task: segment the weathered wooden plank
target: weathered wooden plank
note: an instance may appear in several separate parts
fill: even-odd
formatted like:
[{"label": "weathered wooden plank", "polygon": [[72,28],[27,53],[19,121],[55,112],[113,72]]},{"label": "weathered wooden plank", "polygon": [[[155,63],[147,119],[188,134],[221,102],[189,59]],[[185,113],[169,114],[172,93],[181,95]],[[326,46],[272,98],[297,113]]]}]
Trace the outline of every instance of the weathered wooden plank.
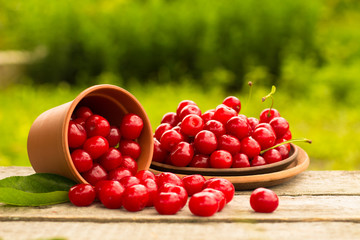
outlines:
[{"label": "weathered wooden plank", "polygon": [[332,223],[324,222],[306,223],[237,223],[198,223],[178,224],[164,223],[160,224],[152,223],[102,223],[36,222],[1,222],[0,227],[0,237],[4,240],[43,239],[66,239],[70,240],[89,239],[130,239],[134,240],[141,239],[148,239],[169,240],[186,239],[190,240],[205,239],[209,240],[216,239],[267,239],[271,240],[288,239],[298,240],[309,239],[325,240],[337,239],[358,239],[360,232],[360,223],[354,223],[340,222]]},{"label": "weathered wooden plank", "polygon": [[204,218],[193,216],[186,205],[178,214],[170,216],[159,215],[154,208],[148,208],[142,211],[133,213],[122,209],[113,210],[104,208],[100,203],[96,203],[88,207],[78,207],[74,206],[69,203],[43,207],[28,207],[0,206],[0,221],[33,221],[84,222],[101,222],[105,223],[114,222],[157,222],[161,223],[178,222],[182,223],[197,222],[270,222],[274,221],[279,222],[313,222],[324,221],[329,222],[334,221],[353,222],[360,223],[360,196],[281,196],[279,208],[273,214],[264,214],[252,212],[249,202],[249,196],[241,195],[237,195],[222,211],[209,218]]}]

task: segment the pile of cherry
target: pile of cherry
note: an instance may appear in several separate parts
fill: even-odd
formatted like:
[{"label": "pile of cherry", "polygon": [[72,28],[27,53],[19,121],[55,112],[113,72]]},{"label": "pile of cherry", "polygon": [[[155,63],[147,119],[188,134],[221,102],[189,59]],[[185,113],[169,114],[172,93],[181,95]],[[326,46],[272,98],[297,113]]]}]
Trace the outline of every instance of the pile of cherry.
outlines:
[{"label": "pile of cherry", "polygon": [[248,117],[239,113],[241,109],[241,103],[239,99],[233,96],[228,96],[223,102],[214,109],[209,110],[203,113],[194,101],[188,100],[184,100],[180,102],[175,112],[169,112],[164,115],[159,126],[156,128],[154,136],[154,150],[153,161],[173,165],[178,167],[219,168],[239,168],[264,165],[277,162],[289,157],[290,148],[290,144],[286,143],[275,148],[269,149],[276,145],[292,138],[291,132],[289,128],[289,124],[285,118],[281,117],[278,111],[273,108],[264,109],[260,114],[259,119],[252,117]]}]

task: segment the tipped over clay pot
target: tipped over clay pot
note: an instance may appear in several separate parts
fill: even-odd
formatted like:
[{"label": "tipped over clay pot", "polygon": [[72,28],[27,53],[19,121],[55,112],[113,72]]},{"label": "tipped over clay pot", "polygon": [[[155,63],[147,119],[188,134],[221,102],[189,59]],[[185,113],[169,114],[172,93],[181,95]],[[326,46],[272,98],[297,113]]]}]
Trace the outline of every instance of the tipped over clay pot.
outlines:
[{"label": "tipped over clay pot", "polygon": [[80,183],[86,183],[86,181],[76,169],[71,159],[68,141],[68,132],[69,122],[75,109],[80,106],[88,106],[96,113],[105,117],[113,125],[119,125],[123,116],[127,113],[133,113],[138,115],[142,118],[144,125],[142,132],[137,140],[141,147],[141,154],[137,160],[138,168],[139,171],[148,169],[151,163],[153,151],[153,135],[149,119],[144,109],[138,100],[129,92],[117,86],[104,84],[105,85],[96,85],[88,88],[83,91],[72,101],[48,110],[38,116],[31,126],[28,137],[27,148],[29,159],[34,170],[38,173],[52,173],[61,175]]}]

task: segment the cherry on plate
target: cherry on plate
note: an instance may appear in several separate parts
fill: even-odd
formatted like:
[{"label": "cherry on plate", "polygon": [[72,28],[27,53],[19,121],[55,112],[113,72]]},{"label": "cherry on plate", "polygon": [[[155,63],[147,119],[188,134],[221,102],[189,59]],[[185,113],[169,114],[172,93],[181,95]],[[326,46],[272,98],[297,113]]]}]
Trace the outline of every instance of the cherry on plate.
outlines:
[{"label": "cherry on plate", "polygon": [[232,164],[233,158],[232,160],[232,156],[228,151],[222,150],[215,150],[210,156],[210,166],[213,168],[230,168]]},{"label": "cherry on plate", "polygon": [[183,167],[187,166],[189,164],[192,159],[194,154],[194,151],[193,146],[186,142],[180,142],[173,150],[170,155],[170,158],[171,162],[174,166]]},{"label": "cherry on plate", "polygon": [[195,154],[193,158],[189,164],[189,167],[204,168],[209,168],[210,166],[210,156],[203,154]]},{"label": "cherry on plate", "polygon": [[199,153],[206,154],[210,154],[216,150],[218,145],[218,143],[216,135],[212,132],[207,130],[202,130],[195,136],[194,141],[194,145],[196,149]]}]

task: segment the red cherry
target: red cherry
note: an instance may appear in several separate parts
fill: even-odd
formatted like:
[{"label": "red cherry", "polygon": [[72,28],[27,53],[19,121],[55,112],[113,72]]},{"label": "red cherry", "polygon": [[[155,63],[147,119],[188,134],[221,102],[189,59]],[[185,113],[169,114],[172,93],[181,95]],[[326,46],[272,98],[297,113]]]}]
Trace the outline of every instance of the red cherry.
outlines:
[{"label": "red cherry", "polygon": [[168,152],[164,149],[162,147],[160,142],[156,139],[154,139],[154,145],[152,161],[157,162],[163,163],[168,156]]},{"label": "red cherry", "polygon": [[247,119],[250,126],[251,126],[251,127],[253,131],[258,124],[259,124],[259,120],[258,119],[253,117],[250,117]]},{"label": "red cherry", "polygon": [[157,212],[162,215],[173,215],[180,211],[182,204],[181,200],[178,194],[174,192],[160,192],[156,197],[154,200],[154,206]]},{"label": "red cherry", "polygon": [[226,129],[227,133],[232,135],[236,137],[240,140],[245,137],[249,136],[251,132],[251,127],[248,123],[247,119],[237,116],[235,116],[228,120],[228,121],[226,124]]},{"label": "red cherry", "polygon": [[219,205],[217,198],[215,194],[210,192],[200,192],[195,194],[190,198],[189,203],[189,208],[192,213],[193,214],[197,216],[208,217],[213,215],[218,211]]},{"label": "red cherry", "polygon": [[155,180],[151,179],[152,178],[147,178],[140,182],[146,187],[146,188],[149,194],[149,200],[146,206],[149,207],[153,206],[154,205],[154,201],[158,193],[158,188]]},{"label": "red cherry", "polygon": [[223,104],[217,106],[214,114],[213,119],[218,121],[224,124],[225,125],[229,119],[237,115],[237,112],[233,109]]},{"label": "red cherry", "polygon": [[160,141],[161,145],[165,150],[170,151],[180,142],[183,141],[183,136],[178,132],[172,129],[171,130],[165,131],[161,137]]},{"label": "red cherry", "polygon": [[136,160],[139,157],[141,153],[141,148],[138,142],[137,142],[133,140],[121,140],[118,148],[122,155],[126,155],[131,157]]},{"label": "red cherry", "polygon": [[209,168],[210,166],[210,157],[208,155],[200,154],[195,154],[193,158],[189,164],[190,167],[203,168]]},{"label": "red cherry", "polygon": [[152,171],[146,170],[142,170],[138,172],[137,172],[135,176],[136,177],[142,182],[143,181],[146,179],[153,179],[155,181],[156,178],[155,177],[154,173],[150,172]]},{"label": "red cherry", "polygon": [[189,196],[191,196],[203,190],[203,186],[206,180],[205,179],[202,175],[198,174],[193,174],[195,175],[188,175],[183,177],[182,180],[185,188]]},{"label": "red cherry", "polygon": [[83,146],[83,149],[87,152],[89,153],[93,160],[97,159],[98,158],[102,155],[108,151],[109,147],[108,141],[104,137],[100,136],[93,136],[95,137],[88,138],[85,142]]},{"label": "red cherry", "polygon": [[232,164],[232,156],[228,151],[222,150],[216,150],[218,151],[214,151],[210,156],[210,166],[213,168],[230,168]]},{"label": "red cherry", "polygon": [[177,117],[176,113],[172,112],[167,112],[169,113],[164,114],[161,121],[161,125],[163,123],[167,123],[171,125],[172,126],[176,126],[179,122],[178,115]]},{"label": "red cherry", "polygon": [[85,125],[86,119],[84,118],[77,118],[72,120],[74,121],[74,122],[81,125],[85,130]]},{"label": "red cherry", "polygon": [[224,125],[220,122],[216,120],[211,120],[207,122],[206,123],[204,126],[204,130],[208,130],[212,132],[218,137],[219,137],[227,132]]},{"label": "red cherry", "polygon": [[123,138],[133,140],[139,137],[142,131],[143,127],[143,121],[138,115],[131,113],[127,113],[123,118],[120,125],[120,131]]},{"label": "red cherry", "polygon": [[[283,144],[285,145],[281,145],[275,148],[277,150],[278,150],[283,160],[284,159],[285,159],[289,157],[289,152],[290,154],[289,147],[288,149],[287,144]],[[290,144],[289,145],[290,147]]]},{"label": "red cherry", "polygon": [[292,139],[292,135],[290,130],[289,130],[281,137],[286,140],[291,140]]},{"label": "red cherry", "polygon": [[68,194],[70,202],[76,206],[88,206],[94,202],[96,196],[94,188],[89,184],[87,184],[81,183],[83,184],[78,184],[70,188],[70,189]]},{"label": "red cherry", "polygon": [[233,155],[241,151],[241,144],[239,140],[235,137],[230,135],[225,134],[220,137],[218,141],[218,147],[220,150],[224,150],[228,151],[231,155]]},{"label": "red cherry", "polygon": [[206,123],[211,120],[212,120],[215,112],[215,109],[210,109],[212,110],[208,110],[201,115],[202,119],[203,119],[204,123]]},{"label": "red cherry", "polygon": [[181,132],[189,136],[194,136],[203,129],[204,125],[203,119],[199,116],[194,114],[190,114],[186,116],[183,118],[180,128],[181,128]]},{"label": "red cherry", "polygon": [[125,189],[118,181],[114,181],[108,180],[109,181],[104,181],[100,182],[101,186],[98,193],[99,199],[103,205],[107,208],[112,209],[117,209],[121,207],[122,205],[122,201]]},{"label": "red cherry", "polygon": [[70,148],[77,148],[82,146],[86,140],[87,136],[85,129],[79,124],[74,122],[75,121],[71,121],[69,122],[68,135],[68,144]]},{"label": "red cherry", "polygon": [[118,127],[114,126],[110,126],[110,132],[108,136],[106,138],[108,141],[110,147],[114,147],[117,146],[120,141],[121,137],[120,129]]},{"label": "red cherry", "polygon": [[276,109],[272,108],[271,111],[268,107],[267,109],[264,109],[260,114],[260,118],[259,116],[260,123],[264,123],[262,122],[269,123],[273,118],[277,117],[280,117],[280,114]]},{"label": "red cherry", "polygon": [[168,123],[163,123],[161,124],[156,128],[155,133],[155,138],[160,141],[162,134],[166,131],[172,129],[172,125],[171,125]]},{"label": "red cherry", "polygon": [[218,203],[218,212],[219,212],[225,207],[226,203],[226,199],[224,193],[220,191],[215,189],[209,188],[205,188],[205,189],[201,191],[205,192],[209,192],[214,194]]},{"label": "red cherry", "polygon": [[275,134],[267,129],[265,128],[262,127],[255,129],[253,133],[252,132],[252,137],[260,144],[261,148],[261,150],[263,150],[271,147],[274,146],[276,139],[276,138]]},{"label": "red cherry", "polygon": [[251,164],[252,167],[257,166],[261,166],[266,164],[266,162],[264,158],[262,156],[258,155],[259,156],[256,156],[252,159]]},{"label": "red cherry", "polygon": [[240,152],[243,153],[247,155],[249,159],[251,159],[256,156],[260,154],[261,150],[261,147],[257,141],[251,137],[247,137],[241,140],[241,148]]},{"label": "red cherry", "polygon": [[121,183],[121,185],[125,188],[138,184],[140,184],[140,180],[134,176],[128,176],[121,178],[119,182]]},{"label": "red cherry", "polygon": [[197,105],[196,103],[190,100],[185,100],[181,101],[178,105],[176,112],[177,116],[179,116],[181,111],[185,106],[192,105]]},{"label": "red cherry", "polygon": [[173,150],[170,155],[171,162],[174,166],[183,167],[187,166],[190,162],[192,160],[194,153],[194,151],[193,146],[186,142],[180,142]]},{"label": "red cherry", "polygon": [[154,176],[156,176],[156,181],[159,188],[166,183],[171,183],[175,185],[182,186],[183,186],[183,183],[180,177],[179,178],[176,174],[169,172],[162,172]]},{"label": "red cherry", "polygon": [[266,160],[264,161],[268,164],[277,162],[282,160],[282,157],[279,151],[275,149],[271,149],[267,151],[261,156]]},{"label": "red cherry", "polygon": [[269,189],[263,188],[256,188],[252,193],[250,197],[250,204],[253,210],[257,212],[265,213],[269,213],[274,212],[277,208],[279,204],[279,200],[277,195],[276,194],[276,193]]},{"label": "red cherry", "polygon": [[99,136],[106,137],[109,135],[110,131],[110,125],[108,121],[103,117],[99,115],[95,114],[87,118],[86,122],[85,123],[85,127],[87,134],[88,137]]},{"label": "red cherry", "polygon": [[194,141],[194,145],[196,149],[199,153],[206,154],[210,154],[217,149],[218,142],[216,136],[213,132],[206,130],[202,130],[196,135]]},{"label": "red cherry", "polygon": [[275,132],[271,125],[268,123],[260,123],[255,127],[254,131],[255,130],[259,128],[265,128],[267,129],[275,135]]},{"label": "red cherry", "polygon": [[107,178],[107,173],[105,169],[100,165],[98,164],[94,164],[92,168],[89,170],[83,173],[82,172],[82,177],[90,184],[93,186],[95,186],[97,182],[108,179]]},{"label": "red cherry", "polygon": [[148,191],[146,187],[140,184],[136,184],[138,185],[133,185],[125,189],[123,196],[123,206],[126,210],[131,211],[131,212],[140,211],[145,208],[149,200],[149,195]]},{"label": "red cherry", "polygon": [[196,105],[188,105],[183,108],[178,116],[179,116],[179,120],[182,121],[183,121],[184,118],[188,115],[193,114],[197,115],[201,117],[202,114],[200,108]]},{"label": "red cherry", "polygon": [[233,158],[232,168],[239,168],[250,167],[250,163],[247,155],[243,153],[238,153],[234,155]]},{"label": "red cherry", "polygon": [[269,123],[272,127],[273,128],[276,135],[276,138],[280,138],[284,135],[286,134],[289,129],[289,124],[287,120],[285,118],[281,117],[274,117]]},{"label": "red cherry", "polygon": [[167,184],[161,185],[163,186],[158,189],[159,192],[173,192],[179,195],[181,202],[181,208],[183,208],[186,204],[188,198],[188,194],[184,187],[175,185],[170,183],[165,183]]},{"label": "red cherry", "polygon": [[119,181],[124,177],[128,176],[132,176],[132,174],[130,170],[125,168],[120,168],[122,167],[118,168],[117,168],[109,172],[108,177],[109,180],[114,180]]},{"label": "red cherry", "polygon": [[74,164],[77,171],[81,173],[87,171],[91,169],[93,165],[93,161],[90,155],[85,151],[81,149],[75,149],[71,154],[71,158]]},{"label": "red cherry", "polygon": [[229,203],[233,198],[235,193],[235,189],[233,184],[228,180],[223,178],[214,178],[207,180],[208,182],[209,183],[205,182],[204,184],[204,188],[212,188],[220,191],[224,193],[226,199],[226,203]]},{"label": "red cherry", "polygon": [[93,115],[93,114],[92,110],[88,107],[84,106],[82,106],[80,107],[75,110],[75,114],[76,118],[81,118],[86,119],[91,116]]},{"label": "red cherry", "polygon": [[99,194],[102,188],[105,184],[107,182],[112,180],[101,180],[97,182],[94,187],[96,195],[96,198],[99,199]]},{"label": "red cherry", "polygon": [[99,159],[99,164],[107,171],[109,171],[119,167],[122,161],[122,156],[120,152],[120,151],[115,148],[111,147],[113,148],[109,148],[107,152],[102,155]]},{"label": "red cherry", "polygon": [[223,104],[233,109],[238,113],[240,112],[241,108],[241,103],[239,99],[237,97],[233,96],[228,96],[230,97],[225,98],[223,102]]},{"label": "red cherry", "polygon": [[135,175],[136,174],[138,169],[138,165],[137,163],[132,157],[128,156],[124,156],[123,155],[122,160],[119,167],[122,168],[128,169],[131,173],[133,175]]}]

